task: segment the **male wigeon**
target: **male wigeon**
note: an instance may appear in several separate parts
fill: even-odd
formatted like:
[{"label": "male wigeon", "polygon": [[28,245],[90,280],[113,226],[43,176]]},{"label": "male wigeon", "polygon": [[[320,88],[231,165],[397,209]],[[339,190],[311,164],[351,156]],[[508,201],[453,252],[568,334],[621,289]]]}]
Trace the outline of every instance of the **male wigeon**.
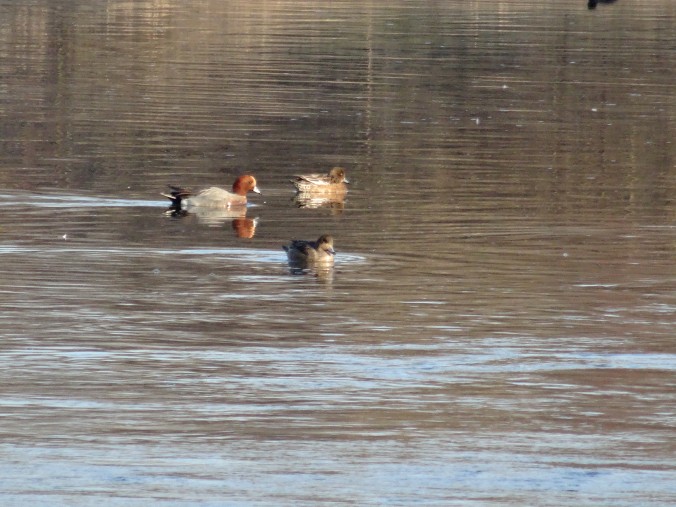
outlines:
[{"label": "male wigeon", "polygon": [[349,183],[345,174],[345,170],[341,167],[334,167],[326,174],[317,174],[297,175],[291,180],[298,192],[303,192],[340,193],[344,193],[348,190],[346,184]]},{"label": "male wigeon", "polygon": [[288,260],[292,264],[301,266],[322,265],[328,265],[333,264],[335,252],[333,248],[333,238],[329,235],[321,235],[317,241],[296,240],[292,240],[290,244],[282,247],[287,253]]},{"label": "male wigeon", "polygon": [[171,200],[171,206],[178,209],[193,207],[224,208],[229,208],[233,206],[241,206],[247,204],[247,198],[246,196],[248,192],[261,193],[257,186],[256,179],[250,175],[241,175],[235,181],[232,188],[232,193],[218,187],[211,187],[194,194],[189,190],[170,185],[171,192],[168,194],[160,194]]}]

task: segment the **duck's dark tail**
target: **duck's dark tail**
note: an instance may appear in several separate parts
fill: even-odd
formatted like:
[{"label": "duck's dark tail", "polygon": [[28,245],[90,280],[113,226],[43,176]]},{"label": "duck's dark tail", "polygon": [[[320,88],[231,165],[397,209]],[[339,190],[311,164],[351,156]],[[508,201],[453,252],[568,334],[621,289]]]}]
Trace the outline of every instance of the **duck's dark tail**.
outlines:
[{"label": "duck's dark tail", "polygon": [[167,198],[171,201],[170,207],[175,208],[180,210],[181,206],[182,200],[192,195],[192,192],[186,189],[172,185],[168,185],[170,192],[168,193],[162,193],[161,195]]}]

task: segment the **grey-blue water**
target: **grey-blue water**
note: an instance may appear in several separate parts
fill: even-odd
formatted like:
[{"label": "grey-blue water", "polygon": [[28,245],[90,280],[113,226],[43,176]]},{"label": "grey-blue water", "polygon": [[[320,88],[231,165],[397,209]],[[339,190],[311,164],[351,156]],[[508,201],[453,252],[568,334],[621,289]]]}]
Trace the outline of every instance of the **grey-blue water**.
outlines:
[{"label": "grey-blue water", "polygon": [[[602,2],[590,10],[585,0],[433,2],[193,1],[0,1],[0,506],[189,506],[372,505],[636,507],[676,505],[676,254],[675,74],[676,4],[670,0]],[[186,215],[166,213],[166,184],[229,187],[242,172],[254,174],[264,195],[251,197],[246,210],[193,210]],[[326,171],[336,164],[345,167],[351,183],[346,199],[334,202],[295,201],[291,175]],[[333,234],[337,253],[333,269],[302,272],[289,268],[282,246],[292,238],[315,239],[322,233]]]}]

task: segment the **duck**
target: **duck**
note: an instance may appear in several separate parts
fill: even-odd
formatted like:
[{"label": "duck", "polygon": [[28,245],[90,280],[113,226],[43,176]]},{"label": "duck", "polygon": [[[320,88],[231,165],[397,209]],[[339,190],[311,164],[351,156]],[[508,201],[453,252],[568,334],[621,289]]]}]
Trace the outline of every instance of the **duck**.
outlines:
[{"label": "duck", "polygon": [[607,4],[613,3],[617,0],[589,0],[587,5],[589,10],[592,10],[596,8],[598,3]]},{"label": "duck", "polygon": [[323,234],[316,241],[298,240],[292,240],[290,244],[282,247],[286,252],[290,264],[301,266],[324,265],[333,265],[335,253],[333,246],[334,243],[332,235]]},{"label": "duck", "polygon": [[346,178],[345,169],[341,167],[334,167],[326,174],[317,174],[295,175],[291,181],[298,192],[303,192],[340,193],[344,193],[348,190],[346,185],[350,181]]},{"label": "duck", "polygon": [[189,190],[177,186],[169,185],[171,191],[167,194],[160,194],[171,200],[171,207],[177,209],[184,209],[192,207],[197,207],[229,209],[234,206],[241,206],[246,205],[248,192],[261,193],[257,186],[257,182],[254,176],[246,174],[238,177],[235,181],[232,187],[232,193],[226,190],[218,187],[209,187],[195,194]]}]

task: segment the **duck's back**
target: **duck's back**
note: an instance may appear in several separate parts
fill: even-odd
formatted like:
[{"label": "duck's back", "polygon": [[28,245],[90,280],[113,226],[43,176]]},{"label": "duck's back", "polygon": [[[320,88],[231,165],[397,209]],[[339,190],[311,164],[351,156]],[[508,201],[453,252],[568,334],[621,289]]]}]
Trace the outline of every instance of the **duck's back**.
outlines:
[{"label": "duck's back", "polygon": [[325,235],[320,237],[317,242],[302,240],[292,240],[289,245],[283,247],[286,252],[290,262],[298,264],[313,264],[317,263],[328,264],[333,264],[333,241],[330,236]]},{"label": "duck's back", "polygon": [[241,205],[246,204],[247,201],[245,196],[234,194],[218,187],[211,187],[201,191],[196,195],[189,197],[186,202],[187,206],[219,208],[227,208],[236,205]]},{"label": "duck's back", "polygon": [[318,185],[326,185],[330,184],[330,181],[326,174],[307,174],[305,175],[297,175],[295,181],[302,183]]},{"label": "duck's back", "polygon": [[296,176],[292,182],[299,192],[340,193],[345,193],[347,186],[342,182],[332,182],[327,175],[317,174],[309,174]]}]

